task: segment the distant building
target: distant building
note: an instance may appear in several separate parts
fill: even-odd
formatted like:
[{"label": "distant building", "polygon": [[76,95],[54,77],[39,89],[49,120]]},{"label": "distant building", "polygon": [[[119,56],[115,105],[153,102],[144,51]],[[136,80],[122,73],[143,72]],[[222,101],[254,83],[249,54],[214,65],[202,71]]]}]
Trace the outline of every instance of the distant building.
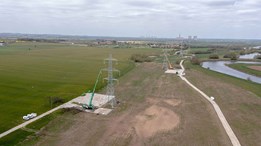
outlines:
[{"label": "distant building", "polygon": [[150,47],[153,48],[157,48],[159,46],[155,44],[151,44]]},{"label": "distant building", "polygon": [[121,45],[122,44],[134,44],[139,45],[146,44],[146,42],[144,41],[117,41],[117,44]]},{"label": "distant building", "polygon": [[254,49],[261,49],[261,46],[256,46],[254,47],[252,48]]},{"label": "distant building", "polygon": [[181,40],[185,39],[179,34],[179,36],[175,39]]},{"label": "distant building", "polygon": [[188,39],[191,40],[192,38],[192,36],[188,36]]},{"label": "distant building", "polygon": [[96,42],[98,45],[114,45],[118,42],[114,40],[98,39],[97,39]]},{"label": "distant building", "polygon": [[193,40],[197,40],[198,39],[197,36],[193,36]]},{"label": "distant building", "polygon": [[0,46],[5,46],[5,42],[0,42]]}]

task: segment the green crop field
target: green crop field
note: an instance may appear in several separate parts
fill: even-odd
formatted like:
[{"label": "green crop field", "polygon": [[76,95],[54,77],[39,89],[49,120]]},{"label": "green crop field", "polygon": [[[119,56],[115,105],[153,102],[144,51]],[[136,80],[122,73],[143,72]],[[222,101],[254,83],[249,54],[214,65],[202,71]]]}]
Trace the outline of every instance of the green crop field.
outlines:
[{"label": "green crop field", "polygon": [[197,58],[199,58],[205,60],[210,58],[208,57],[212,54],[215,54],[219,56],[219,59],[224,59],[223,56],[229,52],[229,49],[225,48],[214,48],[216,49],[210,48],[191,48],[189,52],[190,53],[195,54]]},{"label": "green crop field", "polygon": [[[49,97],[58,97],[66,101],[78,96],[92,88],[97,75],[100,69],[106,67],[106,64],[104,64],[103,59],[107,58],[110,53],[119,61],[117,66],[114,66],[121,71],[121,74],[124,74],[136,65],[128,60],[131,55],[136,53],[149,54],[160,51],[159,49],[137,48],[122,49],[120,48],[109,48],[87,47],[72,45],[53,43],[19,42],[4,47],[0,47],[0,118],[0,133],[1,133],[23,122],[22,116],[34,112],[40,114],[52,108],[49,101]],[[101,82],[98,87],[101,88],[105,83]]]}]

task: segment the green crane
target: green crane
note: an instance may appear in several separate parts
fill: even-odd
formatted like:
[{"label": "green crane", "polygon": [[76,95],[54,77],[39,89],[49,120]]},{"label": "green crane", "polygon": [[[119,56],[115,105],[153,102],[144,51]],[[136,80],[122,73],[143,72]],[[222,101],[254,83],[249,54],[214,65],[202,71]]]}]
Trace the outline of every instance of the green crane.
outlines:
[{"label": "green crane", "polygon": [[[100,77],[102,73],[102,71],[101,69],[98,75],[93,89],[91,95],[90,99],[88,103],[89,104],[83,104],[82,107],[86,109],[94,109],[94,105],[92,103],[94,96],[96,88],[97,85]],[[82,94],[85,95],[85,94],[86,93]]]}]

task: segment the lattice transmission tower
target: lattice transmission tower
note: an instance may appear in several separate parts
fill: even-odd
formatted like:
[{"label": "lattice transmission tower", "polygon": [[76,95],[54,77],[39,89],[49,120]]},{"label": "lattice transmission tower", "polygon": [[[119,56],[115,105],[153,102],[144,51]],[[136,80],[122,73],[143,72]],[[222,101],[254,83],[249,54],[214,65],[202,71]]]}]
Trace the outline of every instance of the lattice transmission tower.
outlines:
[{"label": "lattice transmission tower", "polygon": [[167,50],[163,49],[163,53],[165,53],[163,55],[164,59],[163,57],[163,62],[162,67],[165,72],[168,68],[168,65],[167,60],[168,62],[167,57],[166,51]]},{"label": "lattice transmission tower", "polygon": [[180,57],[183,57],[184,51],[183,53],[184,46],[184,42],[183,40],[180,44]]},{"label": "lattice transmission tower", "polygon": [[114,82],[117,81],[118,83],[118,80],[113,77],[113,72],[118,72],[120,75],[120,71],[114,68],[113,67],[114,62],[116,64],[118,63],[117,59],[112,58],[112,54],[110,54],[109,57],[110,58],[104,59],[104,63],[107,63],[108,65],[109,66],[105,69],[102,70],[109,72],[108,73],[108,77],[103,79],[107,80],[107,91],[106,93],[108,97],[108,100],[112,102],[111,103],[112,109],[116,103],[116,101],[114,93],[115,89],[114,91]]}]

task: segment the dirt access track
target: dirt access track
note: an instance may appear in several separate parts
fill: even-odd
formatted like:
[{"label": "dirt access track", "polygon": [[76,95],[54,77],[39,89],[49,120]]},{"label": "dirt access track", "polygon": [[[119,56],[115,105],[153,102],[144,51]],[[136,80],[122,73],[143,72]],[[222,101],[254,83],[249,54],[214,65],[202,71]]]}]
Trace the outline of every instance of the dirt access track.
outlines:
[{"label": "dirt access track", "polygon": [[64,114],[49,123],[39,134],[39,139],[34,145],[49,145],[77,146],[96,145],[100,146],[109,145],[131,145],[136,146],[149,145],[165,145],[174,146],[193,145],[197,146],[208,145],[216,145],[229,146],[231,143],[213,109],[206,100],[178,77],[172,74],[165,74],[161,69],[161,64],[153,63],[138,64],[136,68],[120,78],[120,84],[115,88],[116,96],[120,103],[110,114],[106,116],[80,112],[76,114]]}]

